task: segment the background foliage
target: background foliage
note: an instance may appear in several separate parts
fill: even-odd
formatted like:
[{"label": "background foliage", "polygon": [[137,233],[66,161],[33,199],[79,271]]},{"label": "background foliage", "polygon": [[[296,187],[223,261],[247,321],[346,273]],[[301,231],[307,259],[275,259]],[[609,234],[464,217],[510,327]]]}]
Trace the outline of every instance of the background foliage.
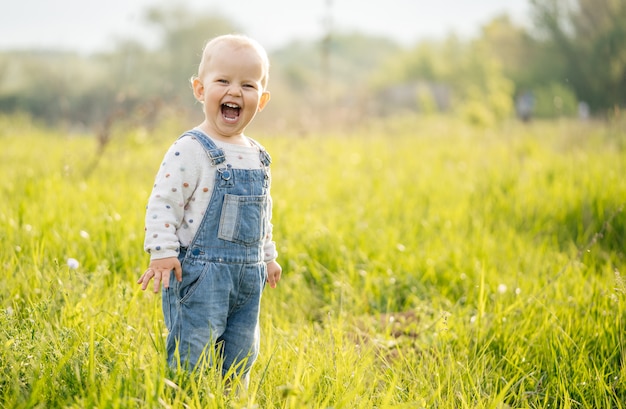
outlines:
[{"label": "background foliage", "polygon": [[[451,33],[445,40],[421,42],[405,49],[387,39],[357,33],[331,32],[324,37],[310,42],[294,42],[272,52],[272,79],[270,85],[275,97],[268,108],[276,120],[261,122],[259,127],[276,130],[297,129],[302,132],[332,126],[350,127],[366,118],[390,116],[408,112],[443,112],[456,115],[478,125],[489,126],[513,115],[515,98],[527,91],[535,95],[535,117],[576,116],[579,102],[586,102],[593,114],[604,117],[626,103],[626,0],[550,0],[530,1],[534,24],[530,27],[518,27],[505,15],[487,22],[477,38],[462,40]],[[18,51],[0,53],[0,112],[10,113],[21,112],[50,124],[74,128],[83,126],[106,133],[114,121],[123,120],[153,124],[158,115],[185,116],[195,122],[200,112],[191,95],[188,79],[195,73],[203,43],[212,36],[239,30],[227,18],[217,15],[197,15],[183,8],[164,8],[146,10],[145,21],[160,41],[153,49],[130,39],[120,41],[112,52],[87,56],[56,52]]]}]

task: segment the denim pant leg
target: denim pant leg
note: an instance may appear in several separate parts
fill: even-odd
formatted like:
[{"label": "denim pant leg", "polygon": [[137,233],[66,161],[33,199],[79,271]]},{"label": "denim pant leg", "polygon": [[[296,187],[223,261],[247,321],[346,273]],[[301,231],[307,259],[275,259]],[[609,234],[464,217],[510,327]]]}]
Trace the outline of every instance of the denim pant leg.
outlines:
[{"label": "denim pant leg", "polygon": [[171,367],[176,367],[180,358],[183,368],[193,369],[199,364],[213,365],[214,352],[213,348],[217,339],[224,332],[228,317],[229,297],[232,287],[232,282],[227,271],[216,268],[214,264],[205,262],[191,263],[185,262],[184,266],[183,281],[171,283],[171,288],[164,293],[164,316],[171,315],[166,321],[169,332],[167,339],[168,361]]},{"label": "denim pant leg", "polygon": [[265,285],[266,275],[266,267],[264,263],[258,264],[249,264],[242,266],[237,266],[238,271],[233,271],[235,295],[231,302],[232,307],[229,313],[228,320],[224,333],[219,337],[218,342],[223,342],[224,376],[230,367],[238,374],[247,374],[258,356],[260,340],[259,318],[261,295]]}]

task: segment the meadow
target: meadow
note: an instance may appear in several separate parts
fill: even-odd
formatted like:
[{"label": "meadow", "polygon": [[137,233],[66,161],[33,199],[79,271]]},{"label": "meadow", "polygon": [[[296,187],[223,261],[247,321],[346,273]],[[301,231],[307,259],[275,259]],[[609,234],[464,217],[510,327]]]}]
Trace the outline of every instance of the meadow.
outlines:
[{"label": "meadow", "polygon": [[623,122],[581,122],[573,120],[504,124],[496,129],[474,128],[447,118],[401,118],[345,132],[311,135],[255,135],[273,156],[274,234],[284,272],[277,289],[266,288],[263,299],[261,352],[246,393],[229,392],[212,370],[198,377],[169,371],[164,361],[164,328],[158,295],[142,292],[135,282],[149,262],[143,250],[143,221],[145,204],[163,154],[182,128],[165,124],[156,130],[120,129],[100,156],[94,137],[43,129],[22,118],[0,118],[0,226],[0,407],[5,408],[476,408],[626,408],[626,127]]}]

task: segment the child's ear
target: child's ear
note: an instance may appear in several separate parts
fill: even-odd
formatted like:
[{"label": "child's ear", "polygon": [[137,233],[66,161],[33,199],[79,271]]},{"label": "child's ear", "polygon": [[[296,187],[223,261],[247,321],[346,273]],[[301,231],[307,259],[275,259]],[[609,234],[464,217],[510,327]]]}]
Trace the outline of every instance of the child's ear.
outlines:
[{"label": "child's ear", "polygon": [[191,80],[192,83],[193,93],[195,97],[198,101],[203,102],[204,98],[204,88],[203,83],[197,78],[199,77],[193,77]]},{"label": "child's ear", "polygon": [[269,101],[270,99],[270,92],[268,91],[263,91],[260,98],[258,110],[259,112],[262,111]]}]

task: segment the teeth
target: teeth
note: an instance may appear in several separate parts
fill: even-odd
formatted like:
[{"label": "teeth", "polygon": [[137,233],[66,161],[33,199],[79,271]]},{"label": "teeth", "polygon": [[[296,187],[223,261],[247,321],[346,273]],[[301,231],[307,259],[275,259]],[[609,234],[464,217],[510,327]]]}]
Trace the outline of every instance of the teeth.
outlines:
[{"label": "teeth", "polygon": [[225,103],[224,105],[230,108],[239,108],[239,105],[232,103]]}]

